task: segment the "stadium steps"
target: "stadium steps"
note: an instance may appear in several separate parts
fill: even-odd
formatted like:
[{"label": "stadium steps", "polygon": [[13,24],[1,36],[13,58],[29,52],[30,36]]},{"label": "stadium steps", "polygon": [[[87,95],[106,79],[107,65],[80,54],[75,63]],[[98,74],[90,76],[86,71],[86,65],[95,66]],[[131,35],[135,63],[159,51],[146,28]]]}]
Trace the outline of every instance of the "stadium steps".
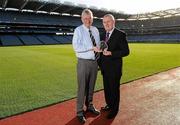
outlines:
[{"label": "stadium steps", "polygon": [[3,46],[11,46],[16,45],[14,46],[24,45],[20,39],[15,35],[2,35],[0,36],[1,38],[1,42]]},{"label": "stadium steps", "polygon": [[31,35],[19,35],[18,37],[23,41],[25,45],[42,45],[43,43],[38,40],[38,39]]},{"label": "stadium steps", "polygon": [[63,36],[59,35],[60,36],[55,35],[51,36],[60,43],[65,44],[70,43],[68,39]]},{"label": "stadium steps", "polygon": [[60,44],[62,43],[53,37],[55,35],[49,35],[50,38],[54,40],[59,44]]},{"label": "stadium steps", "polygon": [[20,40],[23,45],[25,45],[24,41],[21,40],[17,34],[16,37]]},{"label": "stadium steps", "polygon": [[46,35],[36,35],[36,37],[37,39],[45,44],[57,44],[59,43],[50,37]]},{"label": "stadium steps", "polygon": [[68,40],[69,40],[68,43],[71,43],[73,36],[72,35],[68,35],[64,37]]}]

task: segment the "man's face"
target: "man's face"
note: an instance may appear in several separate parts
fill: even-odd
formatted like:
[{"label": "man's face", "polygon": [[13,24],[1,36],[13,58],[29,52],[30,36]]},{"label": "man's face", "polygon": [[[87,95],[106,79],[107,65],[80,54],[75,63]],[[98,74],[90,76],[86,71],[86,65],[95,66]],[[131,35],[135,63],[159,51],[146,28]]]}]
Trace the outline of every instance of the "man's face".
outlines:
[{"label": "man's face", "polygon": [[92,24],[93,22],[93,17],[89,14],[83,14],[83,16],[81,18],[82,21],[85,26],[89,28]]},{"label": "man's face", "polygon": [[114,28],[115,22],[112,18],[107,16],[108,17],[104,17],[103,20],[103,25],[106,31],[110,31]]}]

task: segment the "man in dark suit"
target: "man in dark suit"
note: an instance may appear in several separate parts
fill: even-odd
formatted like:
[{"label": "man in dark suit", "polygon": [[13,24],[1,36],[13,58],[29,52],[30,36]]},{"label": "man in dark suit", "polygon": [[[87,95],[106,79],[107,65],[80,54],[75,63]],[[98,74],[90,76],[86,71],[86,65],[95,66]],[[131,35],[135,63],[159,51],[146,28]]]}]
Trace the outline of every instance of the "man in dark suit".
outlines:
[{"label": "man in dark suit", "polygon": [[129,49],[128,44],[126,38],[126,34],[122,31],[121,31],[116,28],[115,27],[115,20],[113,15],[109,14],[108,14],[103,17],[103,25],[105,30],[103,34],[101,36],[101,40],[103,40],[103,42],[106,42],[108,46],[108,49],[105,49],[101,55],[100,61],[99,64],[103,78],[104,91],[106,104],[108,104],[104,107],[102,107],[102,110],[107,111],[109,111],[109,114],[107,116],[108,119],[114,118],[117,114],[119,110],[120,94],[120,81],[122,74],[122,66],[123,60],[122,62],[122,57],[129,55]]}]

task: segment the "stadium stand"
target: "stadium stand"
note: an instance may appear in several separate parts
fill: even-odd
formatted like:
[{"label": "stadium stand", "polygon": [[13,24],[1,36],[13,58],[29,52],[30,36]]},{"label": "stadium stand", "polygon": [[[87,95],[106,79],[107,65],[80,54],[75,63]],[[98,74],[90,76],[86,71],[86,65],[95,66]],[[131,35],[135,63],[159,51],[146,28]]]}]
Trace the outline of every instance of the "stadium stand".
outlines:
[{"label": "stadium stand", "polygon": [[[48,2],[45,0],[0,0],[0,17],[4,17],[0,19],[0,46],[17,45],[35,45],[58,44],[70,44],[72,40],[72,34],[75,28],[81,24],[80,16],[83,9],[88,7],[82,4],[76,5],[72,3],[68,2],[63,3],[53,0]],[[127,34],[128,40],[130,42],[156,41],[165,42],[172,41],[176,42],[180,42],[180,8],[172,9],[150,13],[132,15],[126,14],[122,12],[111,11],[104,9],[98,9],[94,7],[89,8],[92,10],[95,17],[93,24],[98,28],[101,33],[103,27],[102,22],[102,18],[105,14],[110,13],[114,15],[117,20],[116,26],[120,29],[124,30]],[[62,35],[55,35],[60,34]]]},{"label": "stadium stand", "polygon": [[45,44],[58,44],[58,42],[50,37],[46,35],[36,35],[37,39]]},{"label": "stadium stand", "polygon": [[2,35],[0,36],[1,38],[2,45],[6,45],[4,46],[9,45],[23,45],[23,44],[20,40],[16,35]]},{"label": "stadium stand", "polygon": [[[66,36],[62,36],[54,35],[52,37],[60,43],[64,44],[71,43],[72,39],[68,39],[64,37]],[[72,37],[72,36],[71,35],[71,37]]]},{"label": "stadium stand", "polygon": [[18,23],[37,24],[51,24],[55,25],[74,26],[80,25],[81,23],[80,19],[77,17],[64,16],[62,17],[58,15],[53,15],[41,13],[26,12],[12,11],[4,11],[6,12],[1,11],[0,14],[1,17],[5,17],[1,19],[1,22],[5,22]]},{"label": "stadium stand", "polygon": [[73,36],[71,35],[66,35],[65,38],[69,40],[70,41],[71,41]]},{"label": "stadium stand", "polygon": [[40,45],[44,43],[41,42],[33,36],[31,35],[18,35],[19,38],[23,41],[25,45]]},{"label": "stadium stand", "polygon": [[133,36],[129,36],[128,39],[128,41],[137,42],[141,41],[144,42],[148,42],[146,41],[151,42],[157,42],[162,41],[166,42],[167,40],[167,42],[171,41],[178,42],[180,39],[180,34],[164,34],[158,35],[160,34],[155,35],[154,33],[154,35],[150,34],[151,35],[142,35],[136,36],[138,35]]}]

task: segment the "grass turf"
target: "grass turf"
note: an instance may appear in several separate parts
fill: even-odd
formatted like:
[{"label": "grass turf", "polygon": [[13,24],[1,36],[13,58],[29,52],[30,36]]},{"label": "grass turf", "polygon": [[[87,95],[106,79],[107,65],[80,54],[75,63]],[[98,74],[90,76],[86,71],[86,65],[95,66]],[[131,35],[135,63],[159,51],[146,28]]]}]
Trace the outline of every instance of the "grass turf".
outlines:
[{"label": "grass turf", "polygon": [[[6,117],[15,114],[23,112],[55,103],[63,101],[76,96],[76,58],[71,45],[50,45],[46,46],[31,46],[9,47],[1,47],[0,50],[0,118]],[[146,76],[151,74],[169,69],[175,67],[180,66],[180,44],[129,44],[131,52],[129,56],[124,59],[123,75],[122,80],[123,83],[132,80]],[[101,75],[99,72],[96,86],[96,90],[102,89],[102,80]]]}]

